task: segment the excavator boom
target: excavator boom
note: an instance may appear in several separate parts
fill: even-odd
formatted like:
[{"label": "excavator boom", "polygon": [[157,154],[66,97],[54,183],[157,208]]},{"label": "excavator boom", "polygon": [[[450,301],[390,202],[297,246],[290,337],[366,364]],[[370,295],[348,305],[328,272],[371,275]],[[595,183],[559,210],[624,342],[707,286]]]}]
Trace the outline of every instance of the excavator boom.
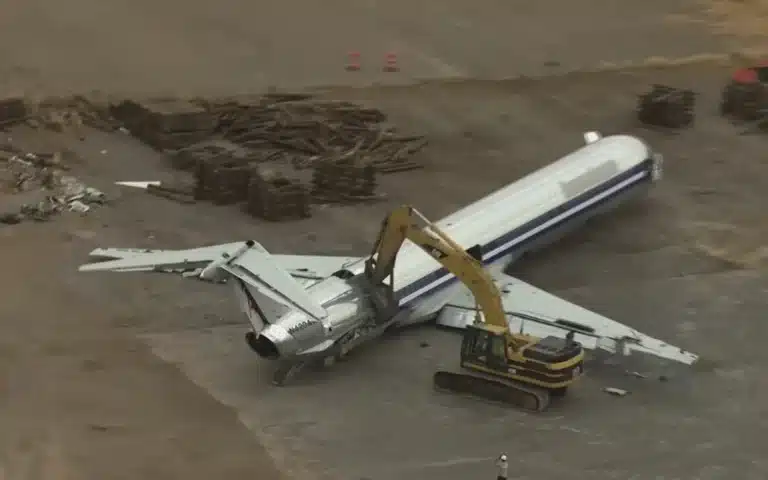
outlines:
[{"label": "excavator boom", "polygon": [[[507,325],[500,292],[491,277],[483,267],[479,246],[471,248],[467,251],[411,206],[402,206],[393,211],[385,220],[372,252],[366,263],[366,276],[372,285],[391,285],[392,278],[397,254],[405,241],[409,240],[431,256],[450,272],[463,282],[472,293],[487,324],[506,329]],[[390,283],[385,283],[389,277]]]},{"label": "excavator boom", "polygon": [[480,245],[466,250],[412,207],[402,206],[395,210],[385,219],[370,257],[366,260],[364,273],[371,299],[380,318],[386,321],[396,310],[393,289],[394,281],[393,276],[397,255],[406,240],[422,249],[462,282],[473,294],[477,307],[478,321],[465,329],[461,353],[461,367],[474,373],[436,372],[433,380],[435,388],[507,403],[532,411],[542,411],[548,406],[551,392],[562,394],[581,372],[583,357],[581,345],[570,340],[563,341],[553,337],[543,339],[510,332],[502,302],[502,295],[491,276],[484,268]]}]

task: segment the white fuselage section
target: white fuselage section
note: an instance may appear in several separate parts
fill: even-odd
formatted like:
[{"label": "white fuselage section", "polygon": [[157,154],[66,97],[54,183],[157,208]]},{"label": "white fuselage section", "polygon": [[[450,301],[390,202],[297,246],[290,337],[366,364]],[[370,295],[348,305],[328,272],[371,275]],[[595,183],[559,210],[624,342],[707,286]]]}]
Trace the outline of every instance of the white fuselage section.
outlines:
[{"label": "white fuselage section", "polygon": [[[486,265],[492,268],[502,268],[524,253],[543,246],[597,214],[609,209],[633,193],[640,191],[661,176],[661,157],[654,154],[642,140],[624,134],[600,139],[436,222],[438,227],[466,249],[479,245]],[[264,351],[255,348],[260,355],[274,358],[322,351],[339,340],[346,342],[372,315],[367,299],[354,280],[364,271],[364,259],[333,276],[308,287],[307,292],[328,310],[328,317],[319,323],[300,312],[291,311],[257,332]],[[448,302],[459,286],[454,276],[441,267],[437,261],[407,240],[398,254],[394,270],[393,287],[401,312],[390,323],[402,325],[422,321],[432,317]]]}]

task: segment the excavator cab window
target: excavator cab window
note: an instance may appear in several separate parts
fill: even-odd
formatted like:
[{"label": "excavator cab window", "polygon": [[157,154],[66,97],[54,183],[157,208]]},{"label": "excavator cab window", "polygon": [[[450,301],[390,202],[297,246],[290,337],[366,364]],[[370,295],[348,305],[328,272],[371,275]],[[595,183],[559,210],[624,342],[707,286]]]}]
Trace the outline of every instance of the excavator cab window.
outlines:
[{"label": "excavator cab window", "polygon": [[505,340],[503,336],[497,336],[499,335],[491,337],[491,350],[490,354],[494,361],[506,363]]},{"label": "excavator cab window", "polygon": [[469,353],[474,356],[483,356],[487,354],[488,348],[489,334],[486,332],[478,330],[474,336],[472,343],[471,341],[470,349]]}]

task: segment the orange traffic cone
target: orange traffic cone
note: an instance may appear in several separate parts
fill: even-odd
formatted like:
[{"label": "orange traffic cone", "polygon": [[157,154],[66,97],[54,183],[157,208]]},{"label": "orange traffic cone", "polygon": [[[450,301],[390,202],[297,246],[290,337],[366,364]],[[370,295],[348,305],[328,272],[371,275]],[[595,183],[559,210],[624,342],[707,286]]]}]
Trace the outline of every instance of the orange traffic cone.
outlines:
[{"label": "orange traffic cone", "polygon": [[348,53],[346,69],[348,71],[358,71],[361,69],[360,58],[360,53],[355,51]]},{"label": "orange traffic cone", "polygon": [[385,61],[383,69],[386,72],[395,72],[399,71],[399,67],[397,63],[397,57],[395,53],[390,52],[390,53],[385,54]]}]

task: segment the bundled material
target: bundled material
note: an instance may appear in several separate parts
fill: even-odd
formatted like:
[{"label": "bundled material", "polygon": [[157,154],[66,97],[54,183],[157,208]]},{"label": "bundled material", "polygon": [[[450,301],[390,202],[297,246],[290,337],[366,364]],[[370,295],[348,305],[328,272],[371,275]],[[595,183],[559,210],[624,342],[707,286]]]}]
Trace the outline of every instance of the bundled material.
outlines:
[{"label": "bundled material", "polygon": [[213,157],[199,162],[197,167],[195,191],[194,195],[196,200],[207,200],[219,205],[224,205],[238,203],[244,201],[248,198],[248,187],[252,169],[248,164],[244,165],[240,162],[226,157]]},{"label": "bundled material", "polygon": [[309,193],[305,187],[298,182],[279,176],[273,176],[265,175],[254,169],[251,174],[248,189],[247,210],[251,215],[271,221],[280,221],[292,219],[307,218],[311,216],[310,201]]},{"label": "bundled material", "polygon": [[694,122],[695,93],[690,90],[680,89],[663,85],[655,84],[649,92],[639,96],[637,111],[638,118],[643,124],[669,128],[682,128],[690,126]]},{"label": "bundled material", "polygon": [[352,203],[379,199],[375,192],[377,186],[376,177],[376,168],[370,164],[359,165],[348,159],[339,161],[325,161],[315,167],[312,182],[312,196],[315,201],[331,203]]},{"label": "bundled material", "polygon": [[764,84],[756,82],[746,83],[731,81],[723,90],[720,108],[721,114],[732,117],[739,120],[746,121],[755,122],[765,118],[768,113],[768,90]]},{"label": "bundled material", "polygon": [[131,132],[135,136],[151,146],[159,150],[177,150],[209,138],[217,126],[217,119],[202,107],[191,102],[173,99],[160,99],[140,102],[127,100],[111,108],[112,114],[124,124]]}]

